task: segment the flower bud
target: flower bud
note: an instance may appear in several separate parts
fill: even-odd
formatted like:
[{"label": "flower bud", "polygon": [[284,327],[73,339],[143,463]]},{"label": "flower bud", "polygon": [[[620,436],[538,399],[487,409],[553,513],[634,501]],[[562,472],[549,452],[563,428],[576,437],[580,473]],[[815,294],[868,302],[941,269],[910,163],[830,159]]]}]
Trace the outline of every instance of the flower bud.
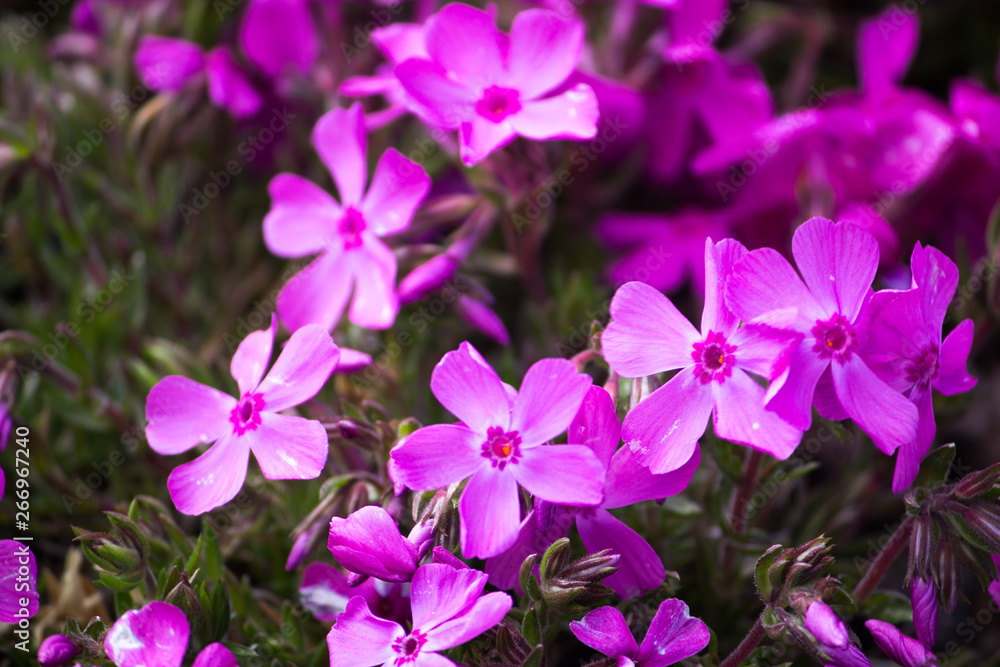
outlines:
[{"label": "flower bud", "polygon": [[804,627],[815,637],[817,650],[827,662],[837,667],[871,667],[870,663],[857,646],[852,642],[850,634],[845,624],[828,605],[819,600],[813,600],[807,608],[804,618]]},{"label": "flower bud", "polygon": [[42,642],[39,648],[37,656],[39,664],[43,667],[61,667],[69,663],[75,657],[80,653],[79,648],[67,637],[60,634],[56,634],[48,637]]},{"label": "flower bud", "polygon": [[458,312],[465,321],[501,345],[508,345],[510,341],[508,332],[499,317],[484,303],[462,295],[458,297],[455,306]]},{"label": "flower bud", "polygon": [[205,612],[197,594],[187,581],[181,581],[166,597],[164,601],[181,609],[189,621],[191,632],[196,635],[205,624]]},{"label": "flower bud", "polygon": [[938,662],[934,655],[924,644],[904,635],[896,628],[890,624],[873,618],[865,623],[879,648],[895,662],[903,667],[938,667]]},{"label": "flower bud", "polygon": [[414,269],[401,281],[397,291],[400,305],[405,305],[421,298],[451,279],[458,267],[458,263],[448,252],[436,256]]},{"label": "flower bud", "polygon": [[938,630],[938,611],[935,588],[931,583],[921,578],[916,578],[911,581],[911,603],[913,610],[913,620],[916,636],[926,647],[931,648],[936,641]]}]

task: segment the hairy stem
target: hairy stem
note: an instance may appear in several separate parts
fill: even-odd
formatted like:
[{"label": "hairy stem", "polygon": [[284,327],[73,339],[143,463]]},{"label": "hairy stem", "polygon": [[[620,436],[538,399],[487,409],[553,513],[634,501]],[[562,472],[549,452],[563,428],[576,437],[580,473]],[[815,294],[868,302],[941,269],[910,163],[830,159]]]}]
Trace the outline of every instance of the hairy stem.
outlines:
[{"label": "hairy stem", "polygon": [[763,638],[765,635],[765,631],[759,616],[754,625],[746,636],[739,645],[720,665],[720,667],[736,667],[745,661]]},{"label": "hairy stem", "polygon": [[865,601],[874,590],[886,573],[891,565],[906,546],[909,541],[913,525],[913,517],[907,517],[897,528],[888,542],[872,563],[865,574],[852,591],[852,595],[858,605]]}]

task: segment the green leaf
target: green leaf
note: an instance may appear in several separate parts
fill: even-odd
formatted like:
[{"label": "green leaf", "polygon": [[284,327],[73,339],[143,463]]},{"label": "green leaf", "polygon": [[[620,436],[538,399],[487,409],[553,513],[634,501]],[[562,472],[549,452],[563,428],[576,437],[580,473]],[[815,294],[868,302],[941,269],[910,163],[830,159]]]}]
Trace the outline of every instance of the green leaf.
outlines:
[{"label": "green leaf", "polygon": [[521,667],[541,667],[544,655],[544,649],[542,645],[537,645],[528,656],[521,664]]},{"label": "green leaf", "polygon": [[773,591],[773,587],[770,580],[769,571],[772,566],[777,560],[783,549],[782,545],[773,545],[758,559],[755,569],[755,580],[758,592],[765,603],[769,603],[771,599]]},{"label": "green leaf", "polygon": [[920,466],[920,470],[912,487],[935,488],[946,483],[947,477],[955,456],[955,446],[953,442],[938,448],[925,457]]},{"label": "green leaf", "polygon": [[206,519],[202,527],[202,533],[205,543],[205,577],[210,580],[222,578],[222,563],[223,561],[219,536]]},{"label": "green leaf", "polygon": [[189,575],[197,569],[203,547],[203,535],[199,535],[198,539],[190,557],[187,562],[185,570]]},{"label": "green leaf", "polygon": [[116,615],[120,617],[126,612],[135,608],[131,595],[127,592],[123,591],[116,591],[114,595]]},{"label": "green leaf", "polygon": [[530,646],[538,645],[541,641],[542,637],[542,630],[537,609],[533,607],[526,612],[522,624],[522,635]]}]

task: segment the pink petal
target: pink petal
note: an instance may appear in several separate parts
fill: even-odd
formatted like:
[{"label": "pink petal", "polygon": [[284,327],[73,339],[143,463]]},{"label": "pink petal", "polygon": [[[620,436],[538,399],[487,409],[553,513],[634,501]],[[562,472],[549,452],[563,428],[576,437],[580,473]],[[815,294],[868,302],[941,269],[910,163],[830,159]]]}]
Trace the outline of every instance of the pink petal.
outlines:
[{"label": "pink petal", "polygon": [[[353,76],[342,81],[339,88],[339,93],[344,96],[351,97],[365,97],[373,95],[386,95],[394,88],[399,86],[398,79],[393,75],[377,75],[371,76]],[[366,123],[370,120],[366,117]]]},{"label": "pink petal", "polygon": [[304,75],[310,70],[319,53],[319,39],[312,21],[307,0],[251,0],[243,17],[239,32],[239,43],[250,61],[271,78],[275,78],[293,69]]},{"label": "pink petal", "polygon": [[366,149],[366,138],[362,108],[360,103],[355,103],[349,109],[337,108],[325,114],[317,121],[312,134],[312,142],[324,163],[330,171],[337,186],[341,203],[345,207],[357,207],[362,201],[367,178]]},{"label": "pink petal", "polygon": [[356,350],[340,347],[341,357],[335,369],[336,373],[354,373],[359,371],[372,364],[373,360],[369,354]]},{"label": "pink petal", "polygon": [[296,479],[313,479],[319,476],[326,462],[329,451],[329,440],[325,429],[320,422],[303,418],[265,412],[260,415],[261,423],[255,430],[247,431],[242,437],[247,439],[265,478],[273,480]]},{"label": "pink petal", "polygon": [[564,359],[542,359],[529,368],[522,381],[518,397],[514,404],[511,416],[511,429],[519,432],[524,447],[545,443],[566,431],[578,411],[592,383],[591,376],[578,372],[574,364]]},{"label": "pink petal", "polygon": [[524,488],[537,497],[550,502],[570,505],[593,506],[600,504],[604,498],[605,468],[590,448],[584,445],[549,445],[521,450],[522,460],[510,466],[510,472]]},{"label": "pink petal", "polygon": [[865,622],[866,627],[881,650],[897,664],[906,667],[925,667],[938,664],[934,654],[918,641],[902,634],[899,630],[890,624],[876,619],[872,619]]},{"label": "pink petal", "polygon": [[[499,624],[514,605],[511,596],[502,592],[492,592],[481,597],[455,618],[446,621],[427,633],[427,642],[424,650],[436,651],[458,646],[471,640]],[[441,666],[454,664],[448,661]]]},{"label": "pink petal", "polygon": [[962,322],[947,336],[942,344],[939,357],[940,369],[938,378],[934,382],[934,388],[945,395],[953,395],[971,390],[977,384],[977,379],[970,376],[966,369],[967,360],[973,340],[974,329],[972,319],[967,319]]},{"label": "pink petal", "polygon": [[352,284],[351,268],[342,250],[335,245],[314,260],[285,284],[277,298],[277,310],[282,323],[292,332],[311,323],[316,323],[328,332],[336,325],[348,301]]},{"label": "pink petal", "polygon": [[390,148],[381,157],[375,171],[370,188],[361,206],[368,227],[378,236],[395,233],[408,227],[415,211],[428,192],[432,181],[422,167],[402,155],[394,149]]},{"label": "pink petal", "polygon": [[469,480],[459,503],[459,512],[461,520],[461,547],[463,556],[467,558],[486,558],[500,554],[510,548],[516,540],[520,521],[520,510],[517,483],[510,471],[502,471],[487,464],[482,466]]},{"label": "pink petal", "polygon": [[765,390],[742,371],[737,370],[720,385],[713,383],[713,393],[716,405],[714,423],[716,435],[720,438],[755,448],[780,460],[786,460],[799,444],[803,431],[795,428],[764,407]]},{"label": "pink petal", "polygon": [[913,251],[910,264],[913,285],[920,289],[923,313],[926,321],[936,329],[944,322],[948,307],[956,291],[959,279],[959,273],[956,265],[938,249],[931,247],[923,247],[917,242]]},{"label": "pink petal", "polygon": [[263,222],[263,233],[265,244],[272,253],[281,257],[300,257],[310,255],[339,244],[336,232],[336,222],[343,215],[340,206],[329,194],[308,180],[293,174],[279,174],[272,179],[268,188],[273,203]]},{"label": "pink petal", "polygon": [[205,67],[205,57],[200,47],[186,40],[149,35],[140,37],[134,63],[140,79],[147,88],[158,91],[176,91],[181,89],[188,81]]},{"label": "pink petal", "polygon": [[[0,623],[18,624],[22,619],[33,617],[39,610],[39,598],[36,586],[37,582],[37,564],[35,556],[26,543],[10,539],[0,540]],[[28,604],[22,605],[22,600],[26,600]],[[28,575],[24,576],[23,567]]]},{"label": "pink petal", "polygon": [[265,403],[264,408],[267,412],[279,412],[307,401],[320,391],[332,373],[339,359],[339,351],[332,338],[323,327],[314,324],[304,326],[294,332],[271,369],[256,390],[263,395]]},{"label": "pink petal", "polygon": [[875,445],[889,456],[899,447],[915,438],[918,419],[917,409],[910,401],[877,378],[858,356],[843,364],[835,363],[830,366],[838,397],[853,421],[872,438]]},{"label": "pink petal", "polygon": [[608,470],[605,488],[605,500],[600,506],[605,509],[611,509],[649,500],[657,500],[680,493],[687,487],[700,463],[700,448],[696,445],[690,459],[680,467],[668,473],[655,474],[637,462],[633,453],[629,447],[622,447],[616,453]]},{"label": "pink petal", "polygon": [[850,418],[849,417],[836,395],[836,390],[833,384],[831,371],[828,367],[823,373],[817,383],[813,399],[813,405],[821,416],[825,419],[833,421],[842,421]]},{"label": "pink petal", "polygon": [[916,12],[905,11],[897,6],[891,6],[877,17],[863,22],[859,31],[857,43],[857,58],[861,90],[867,95],[878,97],[882,96],[897,85],[905,73],[915,52],[919,34],[919,25]]},{"label": "pink petal", "polygon": [[350,514],[347,518],[335,517],[331,519],[327,546],[336,561],[346,569],[360,574],[372,576],[384,581],[405,582],[410,580],[419,562],[417,546],[402,536],[396,523],[384,508],[376,505],[362,507]]},{"label": "pink petal", "polygon": [[371,34],[372,40],[389,61],[397,64],[411,57],[428,57],[425,46],[424,33],[424,25],[417,23],[407,23],[397,22],[375,30]]},{"label": "pink petal", "polygon": [[806,431],[811,424],[812,416],[811,407],[817,384],[824,371],[830,367],[829,359],[820,358],[812,349],[811,340],[805,340],[793,351],[789,360],[788,373],[771,384],[765,396],[766,407],[795,428]]},{"label": "pink petal", "polygon": [[483,438],[463,425],[439,424],[420,428],[392,449],[391,457],[396,467],[396,478],[412,490],[422,491],[439,489],[469,477],[486,462],[478,451]]},{"label": "pink petal", "polygon": [[727,307],[743,321],[747,322],[776,309],[798,308],[799,318],[796,328],[808,328],[827,314],[807,288],[793,268],[781,254],[770,248],[762,248],[750,252],[734,266],[732,275],[727,283],[725,300]]},{"label": "pink petal", "polygon": [[501,319],[488,305],[477,299],[471,298],[460,294],[454,305],[456,311],[467,323],[504,347],[510,343],[509,335]]},{"label": "pink petal", "polygon": [[902,444],[898,450],[892,485],[892,493],[901,493],[907,490],[914,482],[919,472],[920,464],[932,447],[936,428],[933,411],[932,393],[929,388],[923,391],[914,388],[909,400],[917,406],[918,414],[918,424],[915,438]]},{"label": "pink petal", "polygon": [[567,535],[575,520],[575,511],[567,508],[554,507],[551,521],[544,531],[537,518],[539,509],[536,505],[527,515],[521,523],[517,539],[511,548],[496,556],[490,558],[486,561],[485,570],[489,575],[489,583],[503,590],[515,589],[520,595],[525,593],[520,589],[519,574],[520,568],[525,559],[532,554],[542,554],[553,542]]},{"label": "pink petal", "polygon": [[235,118],[247,118],[257,113],[262,105],[262,99],[232,56],[228,47],[217,47],[208,54],[206,64],[209,96],[213,103],[228,110]]},{"label": "pink petal", "polygon": [[614,402],[608,392],[601,387],[593,385],[588,390],[582,405],[570,425],[568,431],[568,443],[589,446],[600,461],[606,466],[610,463],[620,440],[620,422],[615,411]]},{"label": "pink petal", "polygon": [[216,642],[208,645],[200,652],[192,666],[193,667],[238,667],[237,661],[232,652],[220,643]]},{"label": "pink petal", "polygon": [[[414,628],[419,629],[425,633],[456,616],[473,603],[481,596],[488,578],[486,574],[472,569],[457,569],[445,564],[430,563],[417,569],[411,582],[410,600]],[[433,651],[451,646],[425,649]]]},{"label": "pink petal", "polygon": [[474,166],[490,155],[494,151],[504,146],[516,137],[511,121],[507,120],[496,123],[477,115],[472,117],[470,121],[462,123],[459,129],[461,159],[466,166]]},{"label": "pink petal", "polygon": [[584,25],[576,17],[564,18],[552,11],[540,9],[531,9],[518,13],[511,26],[508,71],[510,84],[518,89],[523,99],[534,99],[563,83],[575,69],[580,56],[584,34]]},{"label": "pink petal", "polygon": [[350,321],[357,326],[374,329],[384,329],[392,326],[399,309],[399,304],[395,289],[397,266],[395,255],[385,244],[369,232],[364,232],[362,247],[346,253],[354,281],[354,291],[351,307],[348,314]]},{"label": "pink petal", "polygon": [[913,616],[914,630],[917,637],[925,647],[932,648],[936,642],[938,634],[938,606],[935,586],[930,582],[918,577],[911,579],[911,606],[913,610]]},{"label": "pink petal", "polygon": [[736,263],[746,255],[748,251],[743,245],[732,239],[725,239],[717,244],[713,243],[711,238],[705,238],[705,300],[701,323],[701,330],[703,334],[713,331],[728,335],[739,325],[739,318],[726,307],[724,296],[726,283]]},{"label": "pink petal", "polygon": [[[789,329],[781,329],[761,323],[757,319],[746,324],[735,332],[727,341],[737,346],[735,366],[769,380],[776,379],[788,370],[791,357],[796,348],[800,346],[804,336],[800,333]],[[788,311],[772,311],[771,315]]]},{"label": "pink petal", "polygon": [[821,217],[814,217],[802,224],[795,232],[792,243],[793,253],[802,276],[817,301],[829,312],[839,312],[851,322],[855,321],[871,285],[878,267],[879,255],[878,243],[872,234],[852,223],[837,223]]},{"label": "pink petal", "polygon": [[257,388],[266,370],[271,358],[273,343],[278,324],[276,314],[272,314],[272,322],[269,328],[252,332],[241,342],[232,359],[230,369],[232,376],[237,382],[241,396]]},{"label": "pink petal", "polygon": [[104,648],[109,659],[119,667],[146,667],[151,664],[160,667],[180,667],[187,649],[190,627],[186,616],[177,606],[155,600],[138,609],[128,610],[117,620],[104,638]]},{"label": "pink petal", "polygon": [[475,358],[480,354],[468,343],[464,341],[457,350],[446,353],[432,373],[430,385],[433,394],[446,409],[465,423],[472,430],[484,436],[491,426],[507,427],[510,422],[509,402],[502,382],[493,369]]},{"label": "pink petal", "polygon": [[447,5],[425,22],[424,35],[426,47],[429,57],[450,73],[455,79],[464,83],[486,86],[490,83],[495,83],[504,66],[507,38],[496,29],[493,18],[486,12],[464,4],[453,3]]},{"label": "pink petal", "polygon": [[601,336],[601,346],[605,359],[616,373],[627,378],[642,377],[690,365],[693,344],[701,339],[700,334],[669,300],[657,290],[642,282],[631,282],[619,287],[610,304],[611,321]]},{"label": "pink petal", "polygon": [[151,389],[146,402],[146,436],[152,449],[158,453],[166,455],[181,453],[200,443],[210,443],[232,431],[232,425],[228,420],[237,403],[235,398],[182,376],[169,376],[164,378]]},{"label": "pink petal", "polygon": [[656,474],[668,473],[681,467],[689,461],[697,445],[697,440],[703,435],[713,408],[712,391],[695,374],[692,366],[682,370],[666,384],[655,391],[631,410],[623,421],[622,436],[638,462]]},{"label": "pink petal", "polygon": [[371,612],[366,601],[361,597],[354,597],[349,601],[346,609],[338,618],[336,623],[327,636],[331,667],[370,667],[389,662],[398,654],[391,647],[395,639],[404,637],[407,633],[401,626],[394,622],[379,618]]},{"label": "pink petal", "polygon": [[626,599],[640,595],[643,591],[657,588],[663,583],[665,576],[665,569],[659,557],[649,544],[635,531],[603,509],[597,509],[589,513],[580,514],[576,523],[582,541],[588,552],[593,553],[607,549],[620,556],[617,572],[601,581],[620,596]]},{"label": "pink petal", "polygon": [[437,653],[422,651],[412,663],[412,667],[456,667],[456,663],[448,658]]},{"label": "pink petal", "polygon": [[196,516],[221,506],[233,499],[241,489],[246,477],[250,450],[248,439],[232,434],[223,437],[206,452],[195,460],[177,467],[169,476],[167,485],[173,502],[180,512]]},{"label": "pink petal", "polygon": [[588,84],[580,83],[560,94],[540,100],[523,101],[521,110],[510,117],[510,124],[519,135],[535,140],[562,139],[592,139],[597,133],[597,124],[600,114],[596,95]]},{"label": "pink petal", "polygon": [[711,635],[706,625],[698,619],[690,616],[688,606],[682,601],[675,599],[668,599],[661,603],[651,622],[639,650],[639,662],[650,667],[661,667],[679,662],[684,659],[697,654],[709,644]]},{"label": "pink petal", "polygon": [[396,77],[405,90],[421,107],[433,124],[444,129],[456,129],[465,121],[469,120],[474,114],[474,92],[464,85],[449,78],[447,72],[440,66],[432,61],[419,58],[411,58],[398,65],[395,70]]},{"label": "pink petal", "polygon": [[638,646],[621,612],[612,606],[605,606],[591,611],[580,621],[573,621],[569,623],[570,629],[577,639],[587,646],[610,657],[629,656],[636,657],[638,653]]}]

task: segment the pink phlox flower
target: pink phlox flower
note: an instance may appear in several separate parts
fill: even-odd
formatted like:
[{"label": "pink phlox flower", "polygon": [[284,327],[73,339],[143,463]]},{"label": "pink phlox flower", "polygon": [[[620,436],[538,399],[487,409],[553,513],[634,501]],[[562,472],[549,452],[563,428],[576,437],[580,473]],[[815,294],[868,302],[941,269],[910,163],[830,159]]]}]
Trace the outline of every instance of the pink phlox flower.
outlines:
[{"label": "pink phlox flower", "polygon": [[430,539],[432,532],[429,524],[417,524],[407,539],[402,536],[396,523],[384,508],[372,505],[360,508],[346,518],[336,517],[331,518],[328,542],[328,548],[339,564],[349,571],[391,582],[408,582],[423,556],[431,546]]},{"label": "pink phlox flower", "polygon": [[877,619],[872,619],[865,622],[866,627],[881,650],[894,662],[903,667],[938,667],[937,658],[931,650],[919,641],[905,635],[892,625]]},{"label": "pink phlox flower", "polygon": [[231,373],[239,388],[240,396],[236,398],[181,376],[167,376],[151,389],[146,401],[146,435],[152,450],[165,455],[180,454],[200,444],[215,443],[200,457],[175,469],[168,478],[168,488],[178,510],[186,514],[198,515],[224,504],[237,495],[246,477],[250,451],[254,453],[264,476],[269,479],[313,479],[319,475],[327,459],[329,443],[325,428],[319,421],[279,414],[312,398],[325,384],[338,362],[339,350],[327,332],[317,325],[306,326],[295,332],[266,376],[278,320],[273,315],[271,328],[250,333],[239,346],[231,362]]},{"label": "pink phlox flower", "polygon": [[[166,602],[152,601],[141,608],[126,611],[112,626],[104,638],[104,648],[109,659],[118,667],[145,667],[150,664],[159,667],[181,667],[187,648],[190,635],[190,626],[186,615],[177,607]],[[196,658],[193,667],[238,667],[235,655],[221,644],[215,642],[205,647]]]},{"label": "pink phlox flower", "polygon": [[308,74],[319,55],[320,42],[318,33],[311,16],[308,0],[250,0],[243,16],[238,39],[242,49],[252,63],[273,81],[291,73]]}]

